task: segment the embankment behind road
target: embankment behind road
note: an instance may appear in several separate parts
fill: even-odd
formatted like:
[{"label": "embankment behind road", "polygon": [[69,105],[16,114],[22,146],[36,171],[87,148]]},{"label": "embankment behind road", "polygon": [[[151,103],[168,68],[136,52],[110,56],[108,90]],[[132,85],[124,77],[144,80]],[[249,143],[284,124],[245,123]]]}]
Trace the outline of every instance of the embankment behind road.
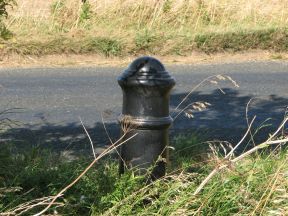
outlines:
[{"label": "embankment behind road", "polygon": [[221,52],[237,52],[257,49],[278,52],[286,52],[288,48],[288,7],[286,1],[274,0],[252,1],[248,2],[243,0],[230,1],[226,0],[216,1],[180,1],[170,0],[152,1],[120,0],[100,1],[90,0],[83,4],[78,0],[56,0],[49,3],[43,0],[37,1],[31,1],[17,0],[18,6],[9,12],[8,18],[5,22],[7,27],[13,34],[1,34],[6,40],[2,39],[0,43],[2,57],[12,53],[38,56],[56,54],[96,54],[108,57],[114,56],[123,57],[145,54],[167,56],[189,56],[194,52],[210,53]]}]

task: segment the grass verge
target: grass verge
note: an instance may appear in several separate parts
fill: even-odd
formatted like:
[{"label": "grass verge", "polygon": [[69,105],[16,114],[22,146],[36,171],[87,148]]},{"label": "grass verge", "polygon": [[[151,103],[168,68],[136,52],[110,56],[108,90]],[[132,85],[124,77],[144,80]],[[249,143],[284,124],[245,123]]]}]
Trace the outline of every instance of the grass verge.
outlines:
[{"label": "grass verge", "polygon": [[[211,53],[227,51],[233,52],[257,49],[286,52],[288,48],[288,31],[287,26],[288,20],[287,3],[277,0],[272,4],[269,0],[250,2],[239,0],[232,2],[227,0],[215,1],[177,1],[171,0],[151,1],[138,1],[114,0],[102,2],[90,0],[83,4],[77,0],[58,0],[48,3],[44,1],[28,1],[18,0],[18,7],[10,12],[10,16],[6,23],[7,28],[15,34],[11,40],[0,40],[0,51],[5,54],[14,53],[26,55],[43,55],[69,53],[76,54],[101,54],[107,56],[127,56],[143,54],[164,55],[177,55],[184,56],[196,51]],[[31,13],[31,7],[40,9]]]},{"label": "grass verge", "polygon": [[106,56],[115,56],[120,54],[122,50],[122,46],[120,42],[116,40],[112,39],[99,37],[80,39],[74,39],[62,37],[56,38],[44,41],[39,40],[29,41],[16,41],[12,42],[8,41],[4,42],[3,47],[4,45],[4,52],[20,54],[21,55],[36,55],[36,56],[40,55],[61,54],[65,53],[76,54],[80,54],[97,53],[102,54]]},{"label": "grass verge", "polygon": [[28,40],[2,41],[2,52],[8,54],[33,55],[38,56],[56,54],[87,54],[96,53],[101,54],[107,57],[116,56],[125,56],[141,54],[164,55],[178,55],[185,56],[190,55],[195,51],[204,52],[208,54],[225,51],[231,52],[255,50],[268,50],[278,52],[283,52],[288,51],[288,30],[284,28],[277,29],[271,28],[272,29],[254,30],[256,31],[244,30],[238,32],[208,33],[197,34],[193,37],[189,38],[174,38],[176,41],[174,45],[169,45],[170,41],[163,39],[154,42],[154,43],[149,40],[142,42],[135,41],[135,44],[130,45],[130,47],[127,45],[128,41],[124,41],[123,38],[115,38],[111,39],[107,37],[87,37],[82,39],[60,36],[56,38],[41,40]]},{"label": "grass verge", "polygon": [[[62,215],[203,215],[230,215],[234,214],[249,215],[286,215],[288,211],[288,201],[287,197],[288,191],[288,171],[287,166],[288,154],[287,149],[276,150],[271,153],[264,152],[251,155],[240,162],[230,166],[228,170],[221,172],[210,181],[198,195],[192,195],[197,187],[216,165],[215,155],[212,157],[204,144],[199,144],[201,140],[195,136],[180,136],[173,141],[175,149],[172,153],[167,176],[149,185],[145,183],[145,177],[134,176],[130,171],[119,178],[118,173],[118,162],[110,156],[98,163],[75,185],[50,208],[47,212]],[[64,161],[58,156],[39,148],[35,148],[19,155],[11,145],[7,145],[5,148],[1,148],[0,185],[0,215],[10,215],[21,212],[19,205],[26,202],[37,201],[38,198],[51,196],[56,194],[80,174],[91,161],[87,158],[80,158],[74,161]],[[43,207],[39,205],[23,213],[30,214],[39,212]],[[221,158],[220,153],[216,158]]]}]

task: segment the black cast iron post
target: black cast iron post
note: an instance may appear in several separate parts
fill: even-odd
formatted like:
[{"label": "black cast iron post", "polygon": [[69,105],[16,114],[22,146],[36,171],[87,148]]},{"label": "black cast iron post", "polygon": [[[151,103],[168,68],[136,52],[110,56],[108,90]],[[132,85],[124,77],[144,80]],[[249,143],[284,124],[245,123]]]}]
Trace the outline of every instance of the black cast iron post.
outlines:
[{"label": "black cast iron post", "polygon": [[[122,75],[118,78],[118,82],[122,89],[123,93],[123,102],[122,115],[120,119],[122,127],[122,134],[127,133],[124,138],[128,138],[137,133],[138,134],[120,147],[120,165],[119,170],[120,174],[124,173],[125,169],[132,169],[138,174],[143,174],[147,173],[147,169],[152,166],[151,175],[151,180],[154,180],[165,175],[167,157],[168,133],[168,129],[172,123],[172,119],[169,114],[169,105],[170,91],[175,84],[174,78],[170,76],[161,62],[155,58],[149,57],[140,57],[132,62]],[[129,133],[125,128],[127,125],[132,129]]]}]

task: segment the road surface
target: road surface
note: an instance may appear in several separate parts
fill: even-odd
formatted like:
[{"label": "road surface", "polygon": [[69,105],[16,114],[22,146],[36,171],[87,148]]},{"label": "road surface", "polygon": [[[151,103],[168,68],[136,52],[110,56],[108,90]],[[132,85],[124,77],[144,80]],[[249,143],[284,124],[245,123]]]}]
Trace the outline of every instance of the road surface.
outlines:
[{"label": "road surface", "polygon": [[[6,117],[22,122],[16,127],[20,129],[9,130],[1,138],[6,139],[11,139],[24,145],[45,145],[83,148],[90,145],[80,124],[79,116],[90,133],[95,145],[100,146],[110,143],[103,128],[101,112],[111,137],[115,140],[119,131],[116,119],[121,112],[122,98],[122,92],[116,81],[118,76],[123,72],[124,68],[40,68],[38,69],[0,69],[0,104],[1,110],[15,108],[22,108],[8,115],[0,115],[0,119]],[[219,84],[226,94],[222,94],[214,84],[206,82],[193,93],[182,107],[194,101],[205,101],[211,104],[210,108],[202,112],[194,112],[194,118],[190,119],[182,115],[176,119],[171,130],[173,135],[189,131],[206,134],[208,139],[215,139],[228,140],[232,142],[237,142],[247,127],[245,112],[248,101],[253,98],[248,111],[249,120],[256,114],[254,129],[258,128],[267,119],[267,124],[271,124],[270,129],[276,128],[283,118],[285,110],[288,104],[288,62],[253,62],[234,64],[196,65],[175,65],[165,66],[171,75],[175,77],[177,83],[171,94],[171,111],[181,101],[190,90],[208,76],[219,74],[229,75],[241,86],[237,89],[229,82],[220,82]],[[268,135],[263,132],[261,136]]]}]

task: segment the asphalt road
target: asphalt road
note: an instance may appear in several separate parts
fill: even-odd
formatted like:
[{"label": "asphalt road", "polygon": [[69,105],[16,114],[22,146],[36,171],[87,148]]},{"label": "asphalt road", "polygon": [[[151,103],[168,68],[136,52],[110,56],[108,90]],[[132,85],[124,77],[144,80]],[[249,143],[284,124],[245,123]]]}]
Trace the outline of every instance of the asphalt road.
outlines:
[{"label": "asphalt road", "polygon": [[[15,129],[7,131],[3,139],[8,137],[16,142],[37,145],[48,144],[70,147],[74,145],[89,145],[80,124],[79,116],[89,130],[95,144],[100,146],[109,143],[101,121],[101,113],[103,113],[105,123],[113,139],[117,138],[118,131],[117,116],[121,113],[122,97],[122,92],[116,80],[125,68],[56,68],[50,69],[40,68],[38,69],[0,69],[0,104],[1,110],[13,108],[23,108],[7,115],[0,115],[0,119],[6,117],[22,122],[17,127],[22,129]],[[183,133],[188,131],[207,132],[208,139],[220,139],[235,142],[239,139],[247,126],[245,114],[246,106],[250,99],[254,98],[250,104],[248,114],[250,120],[256,114],[255,130],[261,123],[268,119],[267,123],[271,124],[270,129],[274,128],[282,121],[288,102],[288,62],[270,62],[227,64],[166,66],[167,70],[175,77],[177,83],[171,94],[171,111],[190,90],[208,76],[219,74],[225,74],[230,76],[241,86],[237,89],[229,82],[220,82],[219,84],[226,94],[222,94],[214,84],[207,83],[196,90],[189,98],[186,104],[196,101],[206,101],[212,105],[208,110],[201,112],[196,112],[193,119],[189,119],[183,115],[176,119],[171,130],[173,134]],[[262,136],[267,135],[264,128]]]}]

